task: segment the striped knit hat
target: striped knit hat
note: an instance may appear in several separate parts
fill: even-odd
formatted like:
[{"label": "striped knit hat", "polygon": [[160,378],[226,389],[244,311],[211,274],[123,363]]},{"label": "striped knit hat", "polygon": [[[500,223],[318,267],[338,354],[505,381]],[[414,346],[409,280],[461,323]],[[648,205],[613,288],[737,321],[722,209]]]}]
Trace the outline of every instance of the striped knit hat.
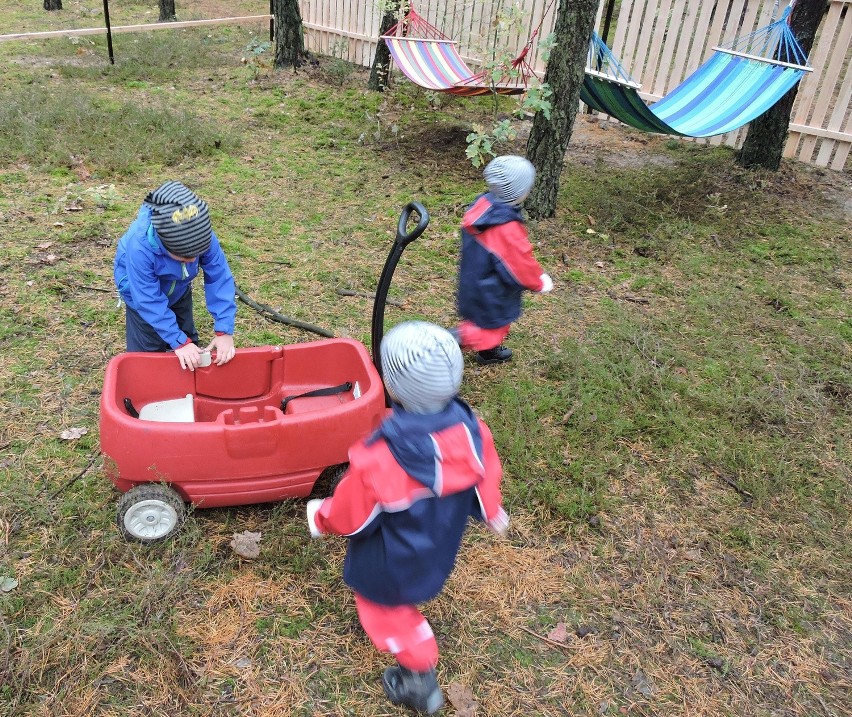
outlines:
[{"label": "striped knit hat", "polygon": [[207,204],[183,184],[176,181],[168,181],[147,195],[144,201],[152,207],[151,220],[156,232],[166,249],[175,256],[191,258],[198,257],[208,249],[211,243],[212,228]]},{"label": "striped knit hat", "polygon": [[429,414],[441,412],[457,394],[462,381],[463,367],[463,356],[457,342],[446,329],[424,321],[409,321],[397,325],[385,336],[381,344],[381,352],[383,376],[389,395],[409,412],[417,414]]},{"label": "striped knit hat", "polygon": [[511,205],[519,204],[524,200],[531,190],[535,180],[535,166],[524,157],[513,155],[504,155],[492,159],[485,168],[483,175],[490,192],[500,201]]}]

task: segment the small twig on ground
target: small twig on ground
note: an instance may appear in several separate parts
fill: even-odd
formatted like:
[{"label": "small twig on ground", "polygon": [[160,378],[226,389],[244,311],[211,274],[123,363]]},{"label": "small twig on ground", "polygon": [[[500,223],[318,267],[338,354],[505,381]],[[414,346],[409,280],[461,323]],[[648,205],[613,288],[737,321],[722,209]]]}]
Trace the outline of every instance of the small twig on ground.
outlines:
[{"label": "small twig on ground", "polygon": [[273,259],[263,260],[259,259],[254,261],[258,263],[265,264],[284,265],[282,266],[292,267],[293,265],[291,262],[283,260],[271,260]]},{"label": "small twig on ground", "polygon": [[[336,289],[336,294],[343,296],[351,296],[371,299],[375,299],[375,293],[364,292],[346,289]],[[387,304],[399,307],[403,307],[403,302],[391,298],[387,298],[386,301]]]},{"label": "small twig on ground", "polygon": [[519,625],[517,627],[523,631],[533,636],[542,641],[559,648],[566,649],[572,649],[567,644],[561,643],[553,640],[547,637],[540,635],[532,630],[523,626]]},{"label": "small twig on ground", "polygon": [[72,478],[65,483],[65,484],[48,496],[48,501],[53,499],[66,490],[84,475],[87,473],[97,459],[100,454],[96,454],[91,459],[85,468]]},{"label": "small twig on ground", "polygon": [[116,290],[114,288],[110,288],[96,287],[88,285],[78,284],[74,284],[78,288],[93,291],[105,293],[112,293]]},{"label": "small twig on ground", "polygon": [[6,640],[4,646],[2,662],[0,662],[0,675],[4,675],[9,674],[10,656],[12,637],[11,633],[3,617],[2,613],[0,613],[0,623],[6,636]]},{"label": "small twig on ground", "polygon": [[740,495],[750,501],[752,501],[754,497],[751,493],[740,486],[734,479],[711,464],[706,459],[702,461],[704,466],[720,479],[732,488]]},{"label": "small twig on ground", "polygon": [[328,338],[333,338],[334,334],[327,330],[322,328],[281,314],[270,307],[259,303],[249,297],[237,287],[236,292],[237,297],[249,306],[268,318],[283,324],[289,325],[309,331]]},{"label": "small twig on ground", "polygon": [[815,694],[815,696],[820,705],[828,717],[835,717],[833,713],[829,709],[822,697],[818,694]]},{"label": "small twig on ground", "polygon": [[611,298],[617,300],[622,300],[639,304],[649,304],[650,300],[644,297],[640,297],[629,294],[618,295],[613,291],[607,291],[607,295]]}]

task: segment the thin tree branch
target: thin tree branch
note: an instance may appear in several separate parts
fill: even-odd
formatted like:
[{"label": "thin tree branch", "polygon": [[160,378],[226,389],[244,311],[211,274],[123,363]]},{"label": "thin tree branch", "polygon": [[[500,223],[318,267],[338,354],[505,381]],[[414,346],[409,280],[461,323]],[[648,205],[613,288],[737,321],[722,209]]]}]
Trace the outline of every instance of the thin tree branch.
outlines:
[{"label": "thin tree branch", "polygon": [[249,306],[268,318],[277,322],[303,329],[325,337],[333,338],[334,334],[327,330],[309,323],[304,322],[281,314],[270,307],[255,301],[249,297],[236,286],[236,294],[239,299]]}]

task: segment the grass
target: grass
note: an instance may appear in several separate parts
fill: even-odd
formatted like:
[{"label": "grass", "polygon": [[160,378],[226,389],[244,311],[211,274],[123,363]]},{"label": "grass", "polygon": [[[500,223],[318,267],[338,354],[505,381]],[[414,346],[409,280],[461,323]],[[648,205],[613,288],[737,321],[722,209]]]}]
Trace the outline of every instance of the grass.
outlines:
[{"label": "grass", "polygon": [[[472,528],[445,594],[425,607],[441,644],[440,683],[471,690],[483,715],[840,715],[850,712],[850,409],[852,405],[849,216],[831,196],[849,197],[849,176],[786,163],[778,174],[741,171],[728,150],[670,141],[595,124],[580,116],[567,156],[555,218],[530,224],[537,257],[557,282],[551,296],[530,296],[509,341],[518,358],[506,366],[482,368],[468,360],[462,393],[491,426],[505,467],[504,494],[514,524],[504,541]],[[464,135],[492,109],[488,101],[451,99],[439,105],[402,82],[386,95],[368,93],[364,71],[344,72],[335,57],[296,74],[246,66],[240,60],[259,28],[222,28],[121,36],[111,68],[101,39],[0,44],[0,177],[0,327],[5,359],[0,368],[0,575],[19,582],[0,596],[0,715],[398,714],[384,699],[377,679],[389,658],[376,653],[359,628],[350,591],[341,583],[343,540],[310,541],[304,522],[304,501],[193,511],[177,538],[151,548],[124,542],[114,524],[117,495],[98,456],[98,401],[106,362],[123,348],[123,319],[110,286],[114,248],[146,192],[166,178],[182,178],[205,198],[242,290],[282,312],[369,343],[369,300],[338,295],[337,288],[373,291],[404,204],[413,199],[426,204],[432,220],[424,236],[407,249],[394,278],[388,324],[416,316],[451,325],[459,222],[465,207],[481,189],[481,176],[464,160]],[[237,320],[239,346],[312,340],[308,333],[270,322],[241,305]],[[13,29],[93,24],[76,5],[57,20],[18,4],[0,4]],[[260,558],[242,561],[228,546],[233,534],[247,530],[262,533]],[[114,2],[113,23],[143,22],[150,6]],[[564,643],[547,639],[559,622],[568,628]],[[72,426],[88,429],[77,441],[59,437]],[[197,318],[203,336],[211,327],[202,307]]]}]

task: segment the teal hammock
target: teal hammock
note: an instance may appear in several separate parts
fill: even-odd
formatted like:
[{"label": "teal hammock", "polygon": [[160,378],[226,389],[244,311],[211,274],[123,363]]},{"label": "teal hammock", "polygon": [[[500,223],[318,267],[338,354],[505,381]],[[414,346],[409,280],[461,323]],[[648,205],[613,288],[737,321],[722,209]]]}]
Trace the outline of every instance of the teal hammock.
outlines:
[{"label": "teal hammock", "polygon": [[605,43],[595,33],[591,40],[581,100],[589,106],[641,131],[698,138],[724,134],[742,127],[775,105],[812,68],[788,24],[792,2],[778,20],[727,45],[714,48],[712,57],[658,102],[647,105],[639,95],[640,85],[630,77]]}]

